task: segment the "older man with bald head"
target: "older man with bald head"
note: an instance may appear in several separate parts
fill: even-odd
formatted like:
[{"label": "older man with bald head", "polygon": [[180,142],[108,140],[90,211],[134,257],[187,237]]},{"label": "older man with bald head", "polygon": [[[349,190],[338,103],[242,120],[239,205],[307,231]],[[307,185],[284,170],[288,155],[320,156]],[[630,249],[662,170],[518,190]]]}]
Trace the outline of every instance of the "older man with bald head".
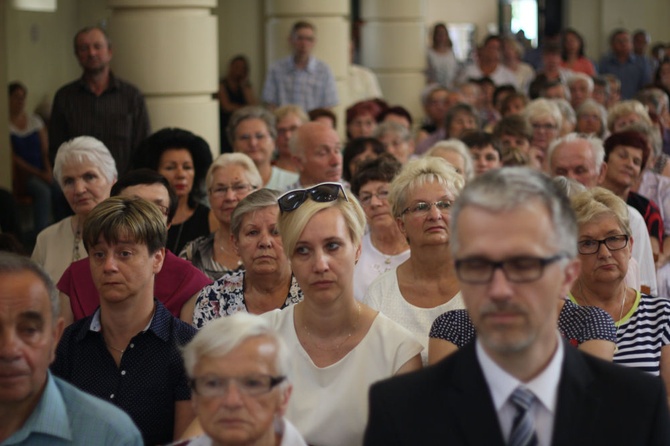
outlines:
[{"label": "older man with bald head", "polygon": [[[597,187],[606,174],[607,166],[604,162],[605,153],[602,141],[595,137],[586,137],[571,133],[553,142],[548,150],[548,168],[551,176],[564,176],[580,183],[588,188]],[[632,254],[639,267],[639,284],[650,289],[652,294],[656,295],[657,287],[656,273],[651,244],[644,220],[638,211],[628,205],[631,229],[635,241]],[[631,277],[630,280],[638,280]]]},{"label": "older man with bald head", "polygon": [[308,187],[323,182],[342,182],[342,159],[341,144],[339,136],[333,128],[318,122],[311,122],[302,125],[294,134],[289,142],[291,151],[299,173],[299,181],[286,188],[289,190]]}]

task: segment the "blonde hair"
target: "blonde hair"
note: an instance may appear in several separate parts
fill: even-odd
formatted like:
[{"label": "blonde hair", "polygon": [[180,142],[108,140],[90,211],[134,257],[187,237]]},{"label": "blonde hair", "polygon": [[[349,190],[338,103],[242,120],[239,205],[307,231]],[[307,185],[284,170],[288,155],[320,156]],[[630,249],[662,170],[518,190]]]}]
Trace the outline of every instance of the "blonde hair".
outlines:
[{"label": "blonde hair", "polygon": [[435,144],[426,152],[424,156],[439,157],[443,157],[439,154],[447,152],[452,152],[460,155],[463,160],[464,168],[463,176],[466,181],[471,180],[474,176],[474,172],[472,156],[468,146],[459,139],[452,138],[447,140],[441,141]]},{"label": "blonde hair", "polygon": [[248,155],[241,153],[225,153],[216,158],[210,166],[207,172],[205,182],[208,193],[213,181],[213,176],[216,170],[232,165],[238,165],[245,169],[246,173],[245,174],[247,179],[255,189],[263,186],[262,178],[256,166],[253,161]]},{"label": "blonde hair", "polygon": [[464,185],[464,181],[463,176],[457,173],[451,164],[444,159],[439,157],[425,156],[423,158],[411,160],[404,166],[400,172],[391,183],[389,191],[389,202],[391,206],[391,210],[394,217],[400,217],[406,206],[408,196],[411,190],[429,183],[435,182],[444,186],[457,198]]},{"label": "blonde hair", "polygon": [[288,115],[293,114],[299,118],[303,124],[309,121],[309,117],[300,105],[289,104],[278,108],[274,111],[274,115],[277,123]]},{"label": "blonde hair", "polygon": [[319,211],[333,207],[338,209],[343,217],[348,228],[350,236],[354,246],[358,247],[361,243],[362,238],[364,234],[366,222],[365,214],[358,200],[351,194],[347,194],[348,201],[341,197],[334,201],[322,203],[313,201],[309,198],[295,210],[290,212],[283,212],[278,219],[278,228],[282,238],[283,246],[286,255],[289,260],[292,256],[299,238],[307,224]]},{"label": "blonde hair", "polygon": [[629,211],[625,202],[609,190],[599,187],[595,187],[573,195],[570,199],[573,208],[577,218],[577,222],[580,227],[598,217],[605,215],[614,217],[617,221],[622,231],[627,235],[631,235],[631,231],[629,221]]},{"label": "blonde hair", "polygon": [[539,98],[534,100],[527,104],[526,108],[524,110],[523,115],[531,125],[534,120],[548,117],[554,121],[558,131],[562,127],[563,119],[559,106],[551,100],[543,98]]},{"label": "blonde hair", "polygon": [[636,100],[624,100],[614,105],[608,110],[607,123],[607,127],[610,132],[614,132],[614,126],[617,120],[624,116],[631,114],[634,114],[640,117],[640,121],[651,127],[653,124],[646,108],[642,103]]}]

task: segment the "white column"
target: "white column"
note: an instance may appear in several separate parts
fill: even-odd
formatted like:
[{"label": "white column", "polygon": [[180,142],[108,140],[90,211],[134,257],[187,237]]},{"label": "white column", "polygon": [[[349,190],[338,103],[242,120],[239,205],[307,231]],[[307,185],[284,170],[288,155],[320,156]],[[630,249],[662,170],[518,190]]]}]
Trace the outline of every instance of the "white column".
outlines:
[{"label": "white column", "polygon": [[361,18],[364,22],[361,32],[361,46],[360,51],[362,64],[373,70],[377,75],[386,101],[392,105],[400,104],[407,108],[416,120],[423,114],[419,96],[425,84],[424,73],[426,62],[425,0],[361,0]]},{"label": "white column", "polygon": [[217,0],[107,0],[113,11],[109,24],[109,31],[113,44],[113,70],[121,77],[134,84],[144,93],[153,131],[166,127],[180,127],[200,135],[209,143],[214,155],[220,153],[218,104],[211,95],[218,90],[218,41],[217,18],[211,14],[211,9],[217,6]]},{"label": "white column", "polygon": [[[266,24],[266,66],[268,67],[276,61],[291,54],[291,49],[289,45],[289,36],[291,28],[296,21],[305,20],[315,25],[316,29],[317,42],[314,51],[314,56],[328,64],[336,80],[340,104],[347,103],[348,89],[346,79],[349,62],[348,46],[350,34],[349,13],[349,0],[318,0],[314,1],[294,0],[266,0],[265,6]],[[339,130],[343,129],[343,110],[341,105],[334,110],[338,116]]]}]

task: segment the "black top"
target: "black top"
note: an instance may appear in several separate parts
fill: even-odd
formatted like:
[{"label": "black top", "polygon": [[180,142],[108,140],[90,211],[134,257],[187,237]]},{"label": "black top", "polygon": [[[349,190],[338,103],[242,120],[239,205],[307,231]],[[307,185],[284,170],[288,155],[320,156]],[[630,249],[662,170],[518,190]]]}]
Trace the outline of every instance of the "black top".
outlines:
[{"label": "black top", "polygon": [[51,367],[52,373],[89,393],[119,407],[129,415],[142,433],[146,445],[164,444],[173,441],[174,427],[175,401],[190,400],[191,394],[179,348],[189,342],[196,333],[196,329],[174,317],[160,302],[155,301],[155,313],[147,330],[136,334],[126,347],[118,367],[107,348],[100,329],[99,309],[92,315],[76,322],[66,329],[57,348],[56,358]]},{"label": "black top", "polygon": [[663,233],[664,227],[660,210],[657,204],[645,197],[634,192],[629,192],[629,194],[626,201],[628,205],[636,209],[643,217],[647,227],[650,237],[656,237],[662,244],[663,238]]},{"label": "black top", "polygon": [[210,234],[209,225],[209,213],[210,209],[206,206],[198,204],[196,207],[192,216],[187,220],[180,224],[174,224],[168,229],[167,248],[177,255],[179,254],[187,243],[199,237],[208,235]]}]

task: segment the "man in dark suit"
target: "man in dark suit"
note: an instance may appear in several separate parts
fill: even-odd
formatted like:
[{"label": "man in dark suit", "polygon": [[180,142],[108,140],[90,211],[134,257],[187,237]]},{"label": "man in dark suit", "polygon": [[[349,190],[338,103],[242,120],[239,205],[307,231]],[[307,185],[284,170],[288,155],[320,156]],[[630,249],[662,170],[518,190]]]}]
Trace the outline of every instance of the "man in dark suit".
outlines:
[{"label": "man in dark suit", "polygon": [[366,445],[610,445],[670,445],[670,418],[664,386],[659,378],[611,364],[582,353],[562,341],[557,329],[558,301],[567,294],[580,269],[577,253],[577,224],[569,202],[543,174],[523,168],[507,168],[488,172],[465,186],[451,213],[451,247],[464,301],[477,331],[477,340],[439,363],[424,370],[384,381],[373,386],[370,393],[370,415],[365,437]]}]

